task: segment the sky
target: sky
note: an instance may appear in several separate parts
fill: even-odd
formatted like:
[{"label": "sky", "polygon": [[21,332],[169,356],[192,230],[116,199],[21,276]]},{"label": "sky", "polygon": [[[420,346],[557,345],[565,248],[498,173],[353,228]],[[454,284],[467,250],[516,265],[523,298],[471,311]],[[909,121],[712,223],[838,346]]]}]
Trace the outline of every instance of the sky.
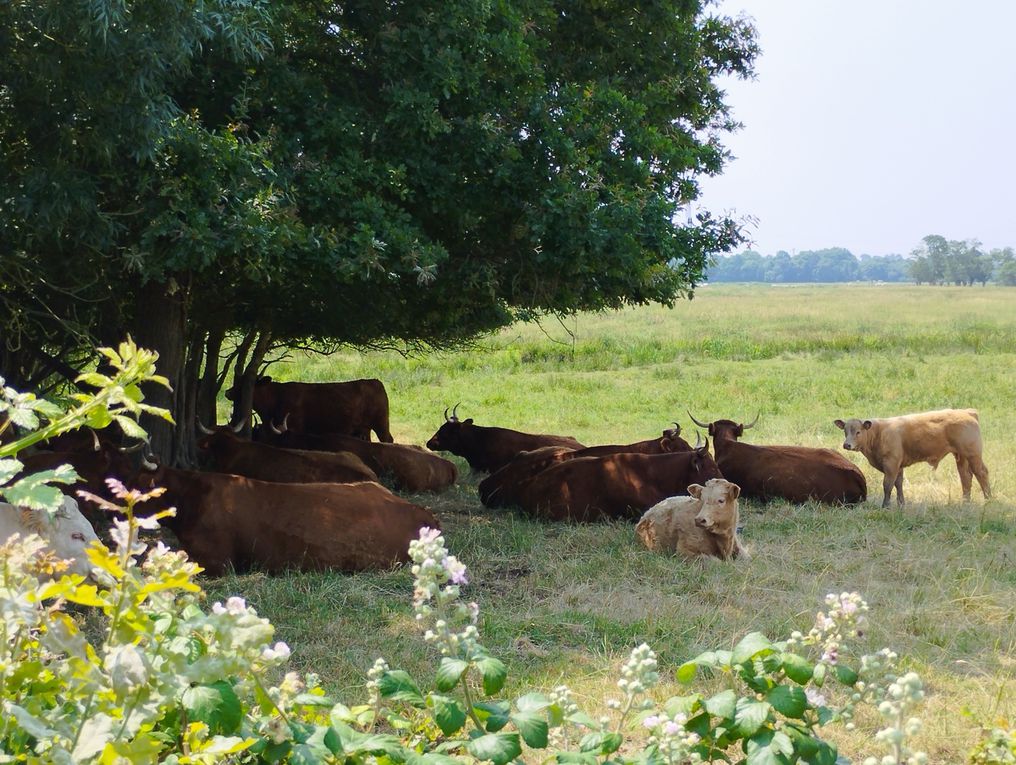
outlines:
[{"label": "sky", "polygon": [[1016,0],[721,0],[719,11],[735,16],[742,11],[756,20],[762,52],[754,81],[724,80],[727,100],[744,129],[726,137],[725,145],[736,156],[719,177],[703,180],[701,205],[716,213],[725,211],[758,219],[748,230],[752,247],[765,254],[842,246],[858,255],[909,254],[926,234],[940,234],[950,239],[979,239],[988,249],[1016,244]]}]

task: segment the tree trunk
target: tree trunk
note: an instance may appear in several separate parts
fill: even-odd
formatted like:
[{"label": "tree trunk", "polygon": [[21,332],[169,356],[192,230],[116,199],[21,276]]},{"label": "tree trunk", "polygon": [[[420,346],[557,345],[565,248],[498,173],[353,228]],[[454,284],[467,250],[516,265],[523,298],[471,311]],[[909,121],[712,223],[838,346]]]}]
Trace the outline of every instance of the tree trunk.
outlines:
[{"label": "tree trunk", "polygon": [[216,400],[220,386],[219,379],[219,363],[222,345],[225,337],[225,329],[212,329],[208,333],[204,351],[204,367],[198,390],[198,398],[196,404],[196,417],[208,427],[215,427],[217,423],[217,413]]},{"label": "tree trunk", "polygon": [[174,465],[189,468],[197,466],[196,431],[197,401],[200,379],[199,372],[203,355],[205,336],[204,330],[192,330],[193,335],[187,346],[187,352],[183,375],[177,391],[176,414],[177,423],[175,444]]},{"label": "tree trunk", "polygon": [[[237,357],[235,370],[234,399],[234,405],[231,421],[232,426],[243,421],[243,428],[240,434],[250,439],[252,428],[252,410],[254,386],[263,361],[271,345],[272,335],[267,331],[262,331],[252,349],[249,358],[245,354]],[[250,335],[243,341],[249,346]]]},{"label": "tree trunk", "polygon": [[[145,388],[146,403],[168,409],[178,422],[182,413],[177,411],[178,392],[185,386],[185,372],[187,305],[186,290],[175,281],[169,283],[149,282],[139,290],[133,318],[131,334],[139,346],[158,352],[157,370],[169,380],[174,390],[168,390],[161,385],[149,384]],[[152,451],[160,461],[171,465],[177,453],[177,434],[174,426],[162,419],[145,414],[139,420],[148,433]]]}]

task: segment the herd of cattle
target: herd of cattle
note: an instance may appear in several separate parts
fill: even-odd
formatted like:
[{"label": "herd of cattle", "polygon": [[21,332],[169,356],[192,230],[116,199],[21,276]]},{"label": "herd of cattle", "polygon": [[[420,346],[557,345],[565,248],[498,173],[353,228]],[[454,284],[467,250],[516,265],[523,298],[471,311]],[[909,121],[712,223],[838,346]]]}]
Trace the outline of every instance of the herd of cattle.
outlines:
[{"label": "herd of cattle", "polygon": [[[350,571],[383,568],[407,560],[409,543],[423,526],[441,527],[432,511],[392,493],[380,480],[403,492],[441,492],[457,482],[456,465],[432,452],[445,451],[464,458],[473,470],[490,474],[477,487],[481,503],[492,508],[514,507],[536,518],[551,521],[638,520],[637,535],[649,549],[730,559],[745,552],[737,536],[739,498],[844,504],[863,502],[868,495],[864,474],[833,449],[749,444],[740,440],[759,418],[746,425],[729,420],[693,421],[709,435],[689,445],[677,424],[656,438],[620,445],[586,446],[567,436],[531,434],[459,419],[456,406],[424,448],[395,443],[390,433],[388,395],[378,379],[333,383],[280,383],[261,377],[254,388],[253,409],[262,418],[249,441],[238,436],[243,427],[204,427],[198,442],[205,470],[175,469],[143,458],[140,469],[126,450],[93,434],[70,433],[22,460],[27,473],[71,463],[83,480],[77,487],[105,495],[105,479],[115,477],[138,488],[165,487],[166,494],[140,511],[177,507],[176,515],[164,521],[183,548],[212,575],[244,570],[331,569]],[[844,449],[860,451],[884,476],[884,507],[888,507],[893,487],[903,506],[903,468],[922,461],[935,465],[949,453],[955,456],[965,500],[975,476],[986,498],[991,496],[976,410],[944,410],[882,419],[834,421],[844,432]],[[55,518],[0,504],[0,540],[17,531],[42,533],[58,556],[72,557],[96,536],[69,497]]]}]

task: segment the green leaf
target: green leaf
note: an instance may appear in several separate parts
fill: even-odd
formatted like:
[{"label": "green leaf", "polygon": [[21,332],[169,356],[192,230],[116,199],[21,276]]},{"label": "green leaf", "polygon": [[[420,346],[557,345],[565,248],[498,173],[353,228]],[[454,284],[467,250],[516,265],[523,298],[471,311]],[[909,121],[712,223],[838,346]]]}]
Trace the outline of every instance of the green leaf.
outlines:
[{"label": "green leaf", "polygon": [[694,694],[686,696],[677,696],[669,698],[663,705],[664,710],[672,717],[679,713],[690,716],[696,712],[702,701],[702,694]]},{"label": "green leaf", "polygon": [[113,419],[119,426],[126,437],[143,440],[147,440],[148,436],[147,432],[132,418],[122,415],[115,415]]},{"label": "green leaf", "polygon": [[0,487],[8,482],[16,475],[22,471],[24,467],[22,463],[16,459],[10,458],[5,459],[0,459]]},{"label": "green leaf", "polygon": [[772,708],[768,702],[745,698],[739,698],[736,704],[734,719],[738,732],[745,737],[753,735],[765,723]]},{"label": "green leaf", "polygon": [[582,752],[594,752],[600,754],[609,754],[617,750],[623,742],[623,737],[617,733],[608,733],[600,731],[596,731],[585,735],[580,741],[579,747]]},{"label": "green leaf", "polygon": [[432,709],[434,718],[439,727],[446,736],[450,736],[460,730],[466,721],[467,715],[465,708],[454,698],[437,694],[428,694],[427,703]]},{"label": "green leaf", "polygon": [[551,705],[550,699],[544,694],[532,692],[519,697],[515,702],[515,707],[522,712],[538,712],[542,711]]},{"label": "green leaf", "polygon": [[684,663],[677,669],[675,674],[678,681],[683,684],[689,684],[694,680],[698,665],[693,660]]},{"label": "green leaf", "polygon": [[472,740],[467,745],[467,751],[479,760],[490,761],[497,765],[504,765],[522,754],[521,742],[518,733],[500,733],[492,734],[488,733]]},{"label": "green leaf", "polygon": [[112,416],[105,408],[94,408],[87,414],[85,422],[86,426],[96,430],[101,430],[108,426],[112,421]]},{"label": "green leaf", "polygon": [[429,752],[424,754],[418,754],[414,752],[407,757],[406,761],[406,765],[462,765],[461,760],[447,755],[433,752]]},{"label": "green leaf", "polygon": [[783,670],[788,677],[800,685],[805,685],[812,679],[814,668],[811,663],[799,655],[792,653],[784,653],[781,657]]},{"label": "green leaf", "polygon": [[771,704],[776,711],[790,718],[802,719],[805,711],[808,707],[808,701],[804,690],[800,687],[796,686],[778,685],[769,691],[766,696],[766,700]]},{"label": "green leaf", "polygon": [[69,484],[79,480],[77,473],[68,465],[62,465],[55,469],[42,471],[27,476],[8,486],[3,487],[0,492],[10,504],[17,506],[40,510],[57,510],[63,501],[63,495],[56,487],[47,485],[51,482]]},{"label": "green leaf", "polygon": [[594,755],[586,753],[568,752],[558,752],[555,756],[556,760],[563,765],[598,765],[598,758]]},{"label": "green leaf", "polygon": [[495,732],[501,729],[508,723],[510,716],[510,707],[508,702],[501,701],[499,702],[482,702],[474,704],[473,708],[474,712],[484,724],[485,728],[488,732]]},{"label": "green leaf", "polygon": [[226,681],[218,681],[211,684],[194,686],[183,692],[182,705],[187,712],[188,720],[204,722],[212,734],[230,735],[238,730],[243,714],[241,702],[231,686]]},{"label": "green leaf", "polygon": [[747,755],[746,764],[751,765],[787,765],[790,761],[789,756],[793,754],[793,745],[790,739],[785,733],[778,731],[764,730],[748,739],[745,746]]},{"label": "green leaf", "polygon": [[484,692],[489,696],[497,694],[503,687],[507,677],[507,668],[505,664],[499,660],[493,657],[486,656],[476,661],[476,666],[481,670],[483,683]]},{"label": "green leaf", "polygon": [[424,708],[426,704],[422,694],[408,673],[403,670],[386,671],[380,679],[378,687],[382,696],[397,701],[402,701],[419,708]]},{"label": "green leaf", "polygon": [[752,632],[745,636],[735,647],[732,653],[731,664],[741,664],[750,660],[763,651],[772,651],[772,642],[761,633],[757,632]]},{"label": "green leaf", "polygon": [[332,707],[335,703],[326,696],[309,693],[300,693],[293,699],[293,703],[297,705],[321,707]]},{"label": "green leaf", "polygon": [[438,668],[435,679],[435,684],[438,690],[444,692],[452,690],[459,682],[464,674],[468,669],[470,665],[466,661],[449,657],[443,657]]},{"label": "green leaf", "polygon": [[546,718],[536,712],[520,712],[511,715],[511,720],[528,746],[535,748],[546,748],[548,741],[549,726]]},{"label": "green leaf", "polygon": [[816,686],[821,687],[823,686],[827,670],[827,666],[822,663],[818,663],[814,668],[812,680]]},{"label": "green leaf", "polygon": [[846,665],[840,664],[835,665],[835,673],[840,683],[847,686],[852,686],[858,681],[858,673]]},{"label": "green leaf", "polygon": [[707,712],[715,717],[726,718],[733,718],[737,700],[737,694],[732,690],[726,690],[702,701],[703,705]]}]

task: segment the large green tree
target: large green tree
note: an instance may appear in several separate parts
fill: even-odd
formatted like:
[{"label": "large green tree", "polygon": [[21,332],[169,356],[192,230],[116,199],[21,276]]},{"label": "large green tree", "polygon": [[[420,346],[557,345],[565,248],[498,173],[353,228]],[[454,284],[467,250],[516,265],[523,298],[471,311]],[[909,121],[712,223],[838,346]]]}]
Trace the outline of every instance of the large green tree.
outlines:
[{"label": "large green tree", "polygon": [[[195,4],[181,0],[53,0],[0,5],[0,43],[10,54],[0,61],[0,171],[6,192],[0,200],[0,300],[13,317],[2,367],[13,380],[39,382],[96,339],[108,342],[126,329],[162,354],[161,367],[175,383],[175,397],[165,402],[187,426],[198,412],[208,414],[222,376],[219,355],[226,332],[245,338],[235,363],[246,392],[270,347],[288,343],[453,343],[525,316],[675,300],[695,289],[709,257],[740,242],[737,222],[701,211],[687,223],[682,209],[697,200],[699,178],[720,171],[726,156],[721,137],[733,127],[718,80],[723,74],[749,75],[757,49],[751,24],[712,13],[698,0],[651,3],[530,0],[380,0],[341,2],[222,0]],[[184,427],[177,437],[155,430],[157,450],[185,461],[190,440]]]}]

